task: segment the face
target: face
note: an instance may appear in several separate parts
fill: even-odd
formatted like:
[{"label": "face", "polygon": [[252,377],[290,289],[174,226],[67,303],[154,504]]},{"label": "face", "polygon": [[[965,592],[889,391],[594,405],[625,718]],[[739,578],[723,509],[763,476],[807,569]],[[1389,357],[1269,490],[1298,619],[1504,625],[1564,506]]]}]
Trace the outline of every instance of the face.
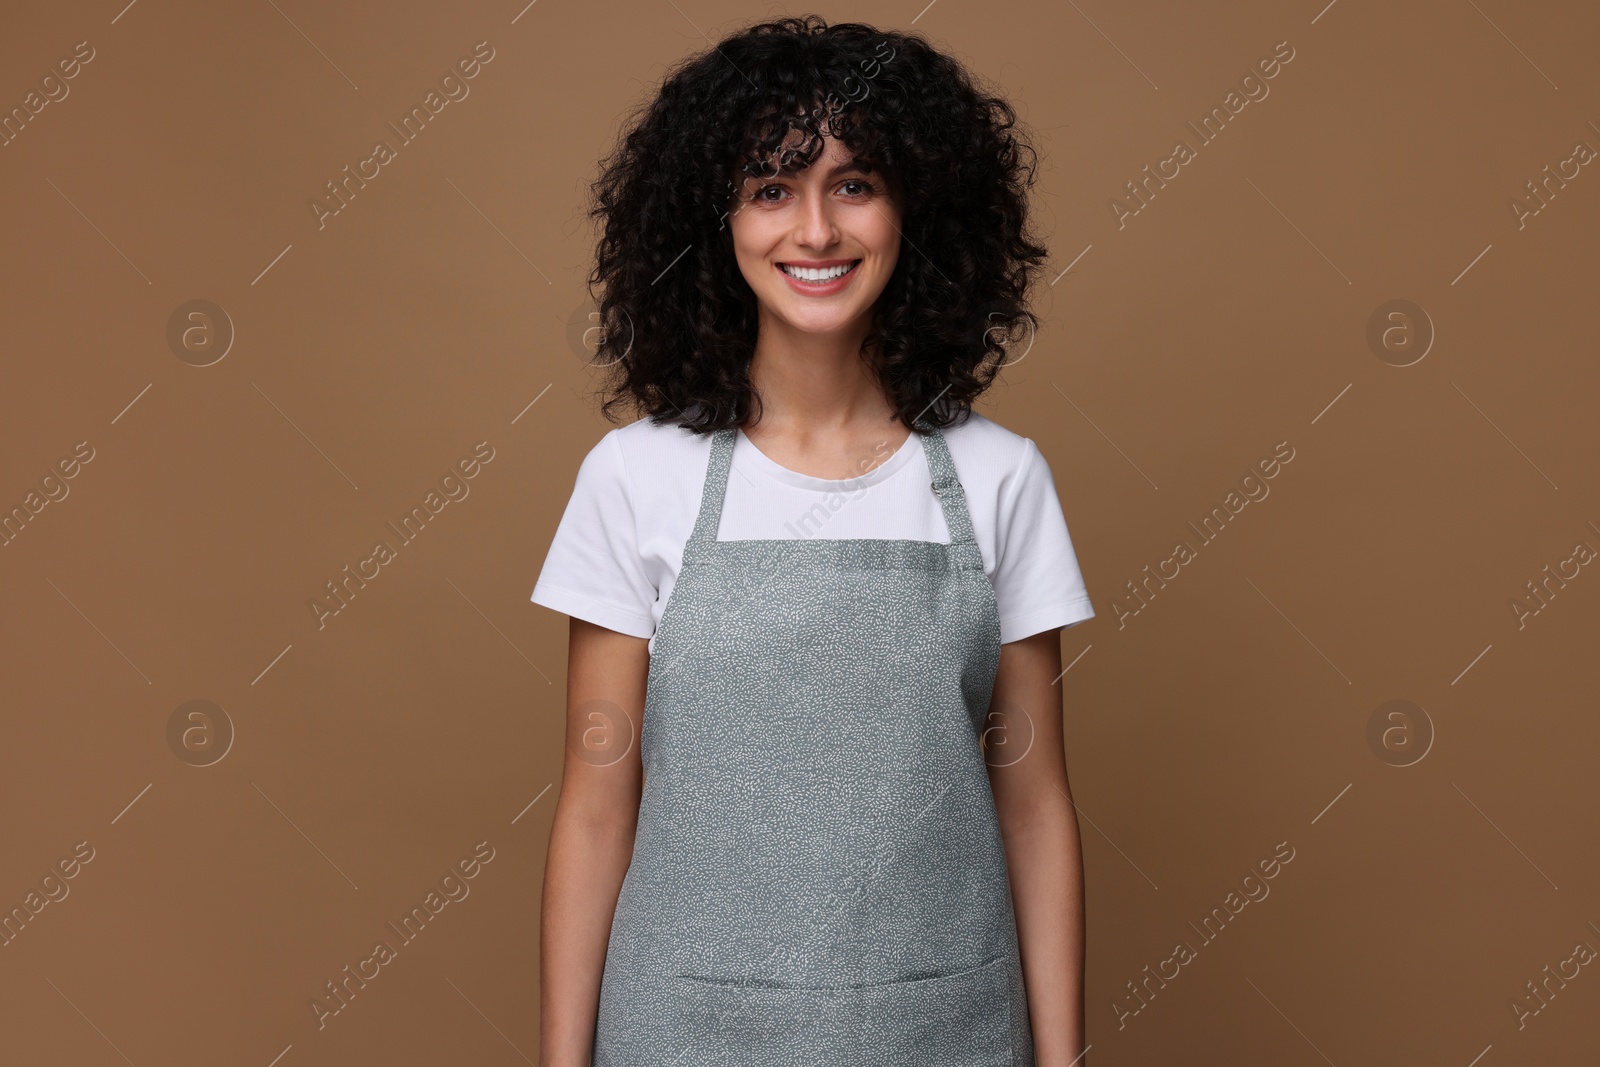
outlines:
[{"label": "face", "polygon": [[760,302],[764,326],[774,318],[793,330],[816,335],[847,335],[862,331],[897,262],[900,243],[901,208],[884,174],[860,169],[842,143],[830,136],[824,141],[825,149],[804,171],[773,175],[770,166],[757,177],[742,173],[734,177],[735,192],[728,219],[739,269]]}]

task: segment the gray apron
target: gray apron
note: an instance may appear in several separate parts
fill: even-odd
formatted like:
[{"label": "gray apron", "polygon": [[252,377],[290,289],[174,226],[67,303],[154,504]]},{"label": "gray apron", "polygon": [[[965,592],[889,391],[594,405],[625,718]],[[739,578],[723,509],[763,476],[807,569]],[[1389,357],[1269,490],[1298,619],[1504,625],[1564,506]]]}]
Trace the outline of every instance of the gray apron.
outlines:
[{"label": "gray apron", "polygon": [[716,540],[736,430],[715,432],[696,523],[656,634],[640,738],[644,780],[635,844],[613,918],[600,992],[593,1059],[594,1067],[868,1067],[1032,1067],[1033,1051],[1007,868],[979,737],[989,706],[1000,650],[998,610],[947,444],[936,427],[918,425],[952,543],[884,539]]}]

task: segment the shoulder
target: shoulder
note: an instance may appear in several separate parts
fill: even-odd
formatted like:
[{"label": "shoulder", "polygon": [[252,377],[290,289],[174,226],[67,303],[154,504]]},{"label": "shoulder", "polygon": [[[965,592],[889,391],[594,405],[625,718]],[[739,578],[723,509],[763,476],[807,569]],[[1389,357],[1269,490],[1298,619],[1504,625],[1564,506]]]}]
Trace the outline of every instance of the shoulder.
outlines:
[{"label": "shoulder", "polygon": [[645,417],[632,423],[614,429],[605,436],[614,440],[618,448],[630,456],[664,450],[671,454],[691,453],[709,449],[713,435],[697,433],[678,424],[669,422],[657,423]]},{"label": "shoulder", "polygon": [[646,418],[608,430],[590,449],[579,470],[574,494],[602,502],[599,506],[608,513],[628,514],[642,537],[652,533],[676,530],[682,515],[694,516],[710,453],[712,434],[698,434],[675,423],[656,423]]},{"label": "shoulder", "polygon": [[1042,459],[1034,442],[974,410],[962,421],[942,429],[951,457],[964,484],[1004,491],[1015,485],[1018,480],[1027,477],[1034,465]]},{"label": "shoulder", "polygon": [[711,435],[698,434],[674,423],[657,423],[645,418],[607,431],[592,447],[583,460],[583,471],[604,478],[641,485],[652,484],[654,480],[679,470],[690,469],[696,460],[703,460],[710,448]]},{"label": "shoulder", "polygon": [[1028,439],[1012,431],[974,409],[961,421],[943,428],[942,432],[954,447],[957,442],[967,447],[1020,449]]}]

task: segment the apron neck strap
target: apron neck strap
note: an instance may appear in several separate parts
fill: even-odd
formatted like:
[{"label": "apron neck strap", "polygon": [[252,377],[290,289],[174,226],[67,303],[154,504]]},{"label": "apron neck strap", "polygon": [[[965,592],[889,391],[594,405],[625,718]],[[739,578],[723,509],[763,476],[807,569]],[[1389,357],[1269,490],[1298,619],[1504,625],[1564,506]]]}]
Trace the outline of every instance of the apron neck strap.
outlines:
[{"label": "apron neck strap", "polygon": [[737,428],[725,428],[713,432],[710,458],[706,472],[699,511],[689,542],[694,545],[714,541],[718,530]]},{"label": "apron neck strap", "polygon": [[960,482],[943,431],[920,419],[914,424],[923,435],[923,442],[931,477],[931,489],[938,497],[953,544],[975,543],[975,535],[963,487]]}]

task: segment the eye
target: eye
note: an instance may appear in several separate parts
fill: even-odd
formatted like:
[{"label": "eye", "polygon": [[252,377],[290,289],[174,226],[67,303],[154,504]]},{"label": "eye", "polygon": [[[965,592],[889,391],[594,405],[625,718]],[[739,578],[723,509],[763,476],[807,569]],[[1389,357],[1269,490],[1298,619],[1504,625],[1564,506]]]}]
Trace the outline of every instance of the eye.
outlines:
[{"label": "eye", "polygon": [[750,195],[753,201],[775,202],[782,198],[767,196],[766,194],[771,191],[784,192],[783,186],[774,184],[767,184],[759,187]]},{"label": "eye", "polygon": [[[846,195],[857,196],[864,196],[869,195],[875,191],[871,183],[862,179],[848,179],[841,184],[841,189],[846,191]],[[849,187],[855,187],[855,191],[851,192]]]}]

